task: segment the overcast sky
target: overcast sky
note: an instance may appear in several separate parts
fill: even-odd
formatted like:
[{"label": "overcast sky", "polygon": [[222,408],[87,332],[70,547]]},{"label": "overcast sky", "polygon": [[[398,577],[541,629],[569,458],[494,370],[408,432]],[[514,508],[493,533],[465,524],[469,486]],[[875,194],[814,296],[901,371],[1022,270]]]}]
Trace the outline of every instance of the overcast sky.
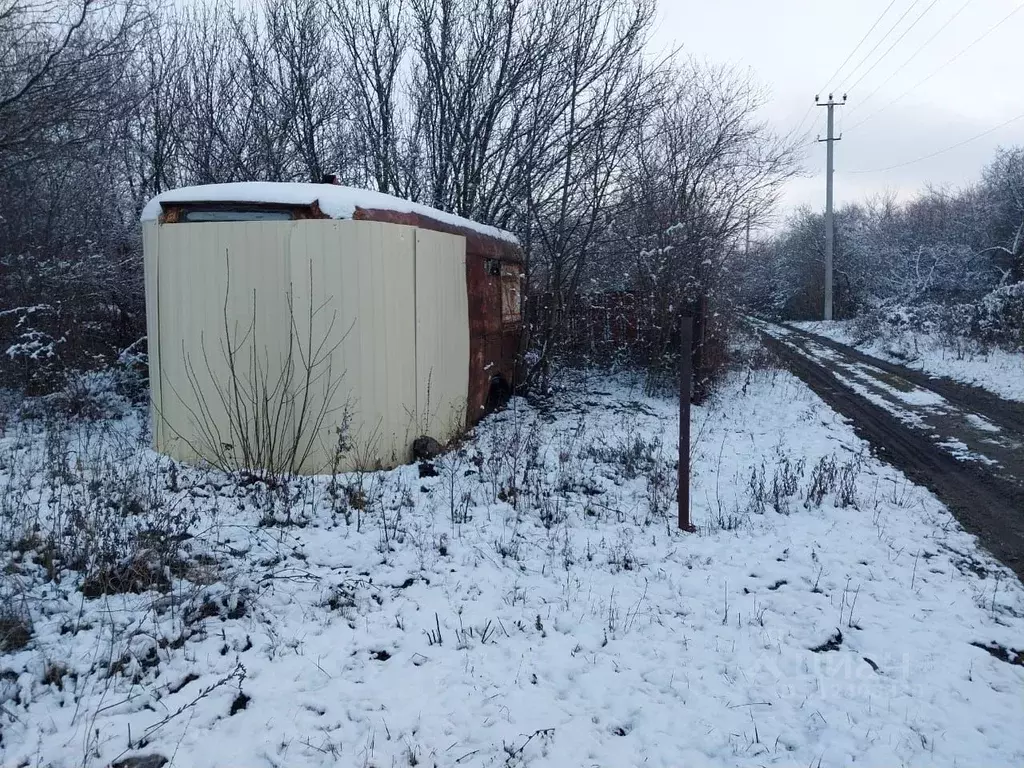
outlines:
[{"label": "overcast sky", "polygon": [[[929,183],[956,186],[974,181],[998,145],[1024,144],[1024,117],[974,141],[930,159],[887,171],[857,174],[853,171],[885,168],[919,158],[976,135],[1024,113],[1024,86],[1021,81],[1024,10],[1010,17],[992,33],[907,96],[875,115],[871,115],[939,68],[1021,5],[1024,0],[965,0],[934,0],[894,0],[888,11],[829,87],[848,88],[849,106],[835,110],[844,139],[836,144],[836,205],[892,189],[904,198]],[[683,53],[751,70],[771,94],[763,116],[780,130],[794,131],[825,84],[891,2],[881,0],[660,0],[660,20],[653,47],[664,52],[681,45]],[[786,208],[803,203],[824,207],[825,144],[813,144],[805,159],[808,175],[790,183],[783,196]],[[814,108],[802,128],[824,136],[825,108]],[[858,70],[854,68],[908,9],[907,15]],[[962,7],[961,13],[907,64],[903,64]],[[918,23],[871,69],[884,51],[920,17]],[[858,85],[850,86],[870,69]]]}]

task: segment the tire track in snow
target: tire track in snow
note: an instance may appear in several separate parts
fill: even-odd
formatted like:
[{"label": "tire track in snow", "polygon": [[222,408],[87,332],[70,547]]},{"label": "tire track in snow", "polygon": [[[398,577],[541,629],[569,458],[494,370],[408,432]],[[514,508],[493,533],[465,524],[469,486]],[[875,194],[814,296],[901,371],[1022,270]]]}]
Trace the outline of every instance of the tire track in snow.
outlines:
[{"label": "tire track in snow", "polygon": [[[837,412],[850,419],[855,430],[881,458],[900,469],[914,481],[927,487],[948,506],[967,531],[974,534],[993,555],[1024,580],[1024,477],[979,461],[964,461],[951,452],[950,435],[937,442],[927,430],[913,427],[894,412],[898,408],[917,415],[912,405],[905,402],[893,403],[890,397],[883,406],[878,397],[868,397],[830,369],[837,366],[835,354],[824,355],[820,348],[806,349],[809,334],[755,320],[754,324],[768,348],[775,352],[786,366]],[[858,354],[842,361],[847,364],[874,364],[873,359]],[[977,432],[990,432],[991,413],[982,412],[985,421],[974,426]]]}]

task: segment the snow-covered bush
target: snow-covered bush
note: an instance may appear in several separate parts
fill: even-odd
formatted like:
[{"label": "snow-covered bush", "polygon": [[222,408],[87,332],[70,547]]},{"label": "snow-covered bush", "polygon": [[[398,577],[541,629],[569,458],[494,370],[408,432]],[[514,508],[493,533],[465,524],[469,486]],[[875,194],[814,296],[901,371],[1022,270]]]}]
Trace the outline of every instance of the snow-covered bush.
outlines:
[{"label": "snow-covered bush", "polygon": [[3,353],[9,366],[20,372],[21,383],[24,388],[45,391],[47,383],[53,381],[62,367],[61,352],[67,340],[66,336],[54,330],[55,321],[59,314],[52,305],[42,304],[15,308],[0,312],[0,322],[8,326],[8,343]]},{"label": "snow-covered bush", "polygon": [[1000,287],[985,296],[975,304],[975,311],[972,327],[973,333],[984,342],[1005,346],[1011,349],[1024,350],[1024,281],[1015,284]]},{"label": "snow-covered bush", "polygon": [[[943,330],[961,338],[972,336],[985,343],[1020,346],[1020,313],[1013,284],[1024,280],[1024,147],[999,148],[977,182],[955,190],[931,186],[907,202],[886,195],[840,207],[835,211],[833,306],[834,319],[850,319],[873,308],[897,305],[913,314],[930,314],[928,306],[950,308],[940,319]],[[823,317],[823,252],[825,225],[823,214],[807,207],[798,209],[768,241],[753,249],[754,258],[740,278],[747,306],[756,311],[790,320],[815,320]]]},{"label": "snow-covered bush", "polygon": [[[61,387],[67,374],[75,370],[93,370],[117,365],[121,351],[132,347],[145,333],[140,258],[122,253],[124,232],[104,234],[110,239],[108,247],[101,248],[69,242],[61,245],[56,253],[30,251],[22,254],[5,255],[0,251],[0,345],[0,370],[10,383],[32,394],[47,394]],[[6,239],[16,238],[0,228],[0,250]]]},{"label": "snow-covered bush", "polygon": [[20,407],[20,414],[25,418],[55,421],[121,419],[133,413],[143,388],[136,373],[119,369],[106,369],[98,371],[70,371],[63,376],[63,385],[50,394],[26,398]]},{"label": "snow-covered bush", "polygon": [[[999,287],[976,301],[951,303],[924,303],[913,305],[898,303],[886,303],[867,310],[857,317],[854,324],[855,337],[859,341],[880,341],[895,348],[901,348],[920,336],[931,336],[961,357],[977,352],[983,353],[990,346],[1002,347],[1012,351],[1024,348],[1024,283]],[[916,349],[903,349],[904,357],[916,356]]]},{"label": "snow-covered bush", "polygon": [[0,456],[0,554],[5,572],[20,575],[28,581],[79,579],[83,593],[135,592],[168,587],[171,572],[182,563],[179,548],[198,514],[196,499],[187,497],[173,504],[163,495],[169,464],[143,449],[135,435],[115,433],[109,424],[76,423],[73,427],[47,421],[40,432],[26,423],[21,434],[9,439]]},{"label": "snow-covered bush", "polygon": [[20,650],[28,644],[34,633],[31,617],[24,605],[24,598],[11,590],[5,590],[0,596],[0,654]]}]

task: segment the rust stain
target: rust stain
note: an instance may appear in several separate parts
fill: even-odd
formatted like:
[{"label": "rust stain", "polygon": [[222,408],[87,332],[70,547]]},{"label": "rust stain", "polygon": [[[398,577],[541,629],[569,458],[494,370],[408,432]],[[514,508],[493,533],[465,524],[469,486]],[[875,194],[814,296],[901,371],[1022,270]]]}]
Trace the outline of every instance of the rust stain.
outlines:
[{"label": "rust stain", "polygon": [[466,261],[470,343],[467,414],[467,426],[473,425],[521,383],[522,354],[525,350],[526,340],[520,305],[512,309],[511,302],[521,302],[520,290],[511,291],[510,282],[520,283],[523,270],[523,254],[517,245],[470,229],[442,222],[420,214],[380,209],[356,208],[352,218],[412,226],[462,236],[466,238]]},{"label": "rust stain", "polygon": [[467,254],[473,253],[479,256],[518,263],[522,263],[521,249],[513,243],[486,235],[475,230],[443,222],[421,214],[395,211],[386,209],[368,209],[357,206],[352,216],[352,220],[366,220],[413,226],[421,228],[465,237],[467,242]]}]

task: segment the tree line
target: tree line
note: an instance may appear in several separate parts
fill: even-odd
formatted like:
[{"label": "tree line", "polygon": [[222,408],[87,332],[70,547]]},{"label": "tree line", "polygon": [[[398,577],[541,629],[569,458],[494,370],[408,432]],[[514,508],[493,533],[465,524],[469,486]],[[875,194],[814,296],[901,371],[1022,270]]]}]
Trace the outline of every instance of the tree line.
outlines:
[{"label": "tree line", "polygon": [[592,291],[643,290],[667,317],[696,294],[727,296],[736,242],[747,222],[767,220],[782,183],[796,170],[793,144],[756,117],[765,95],[748,74],[694,60],[652,56],[648,44],[655,21],[655,0],[258,0],[245,8],[219,0],[154,6],[145,0],[0,0],[0,141],[0,366],[23,386],[46,389],[70,370],[109,364],[127,349],[139,349],[145,332],[138,213],[148,198],[171,187],[242,180],[313,181],[334,173],[342,183],[394,194],[517,233],[528,261],[528,296],[542,296],[531,316],[537,357],[549,360],[565,345],[566,310],[572,298]]},{"label": "tree line", "polygon": [[[1024,345],[1024,146],[1000,148],[975,181],[955,189],[930,187],[902,203],[890,194],[838,208],[835,215],[834,292],[837,318],[849,318],[874,313],[910,310],[961,335],[978,336],[1011,346]],[[794,212],[774,236],[756,247],[745,275],[744,295],[754,308],[790,319],[820,319],[823,290],[824,217],[820,212],[805,207]]]}]

